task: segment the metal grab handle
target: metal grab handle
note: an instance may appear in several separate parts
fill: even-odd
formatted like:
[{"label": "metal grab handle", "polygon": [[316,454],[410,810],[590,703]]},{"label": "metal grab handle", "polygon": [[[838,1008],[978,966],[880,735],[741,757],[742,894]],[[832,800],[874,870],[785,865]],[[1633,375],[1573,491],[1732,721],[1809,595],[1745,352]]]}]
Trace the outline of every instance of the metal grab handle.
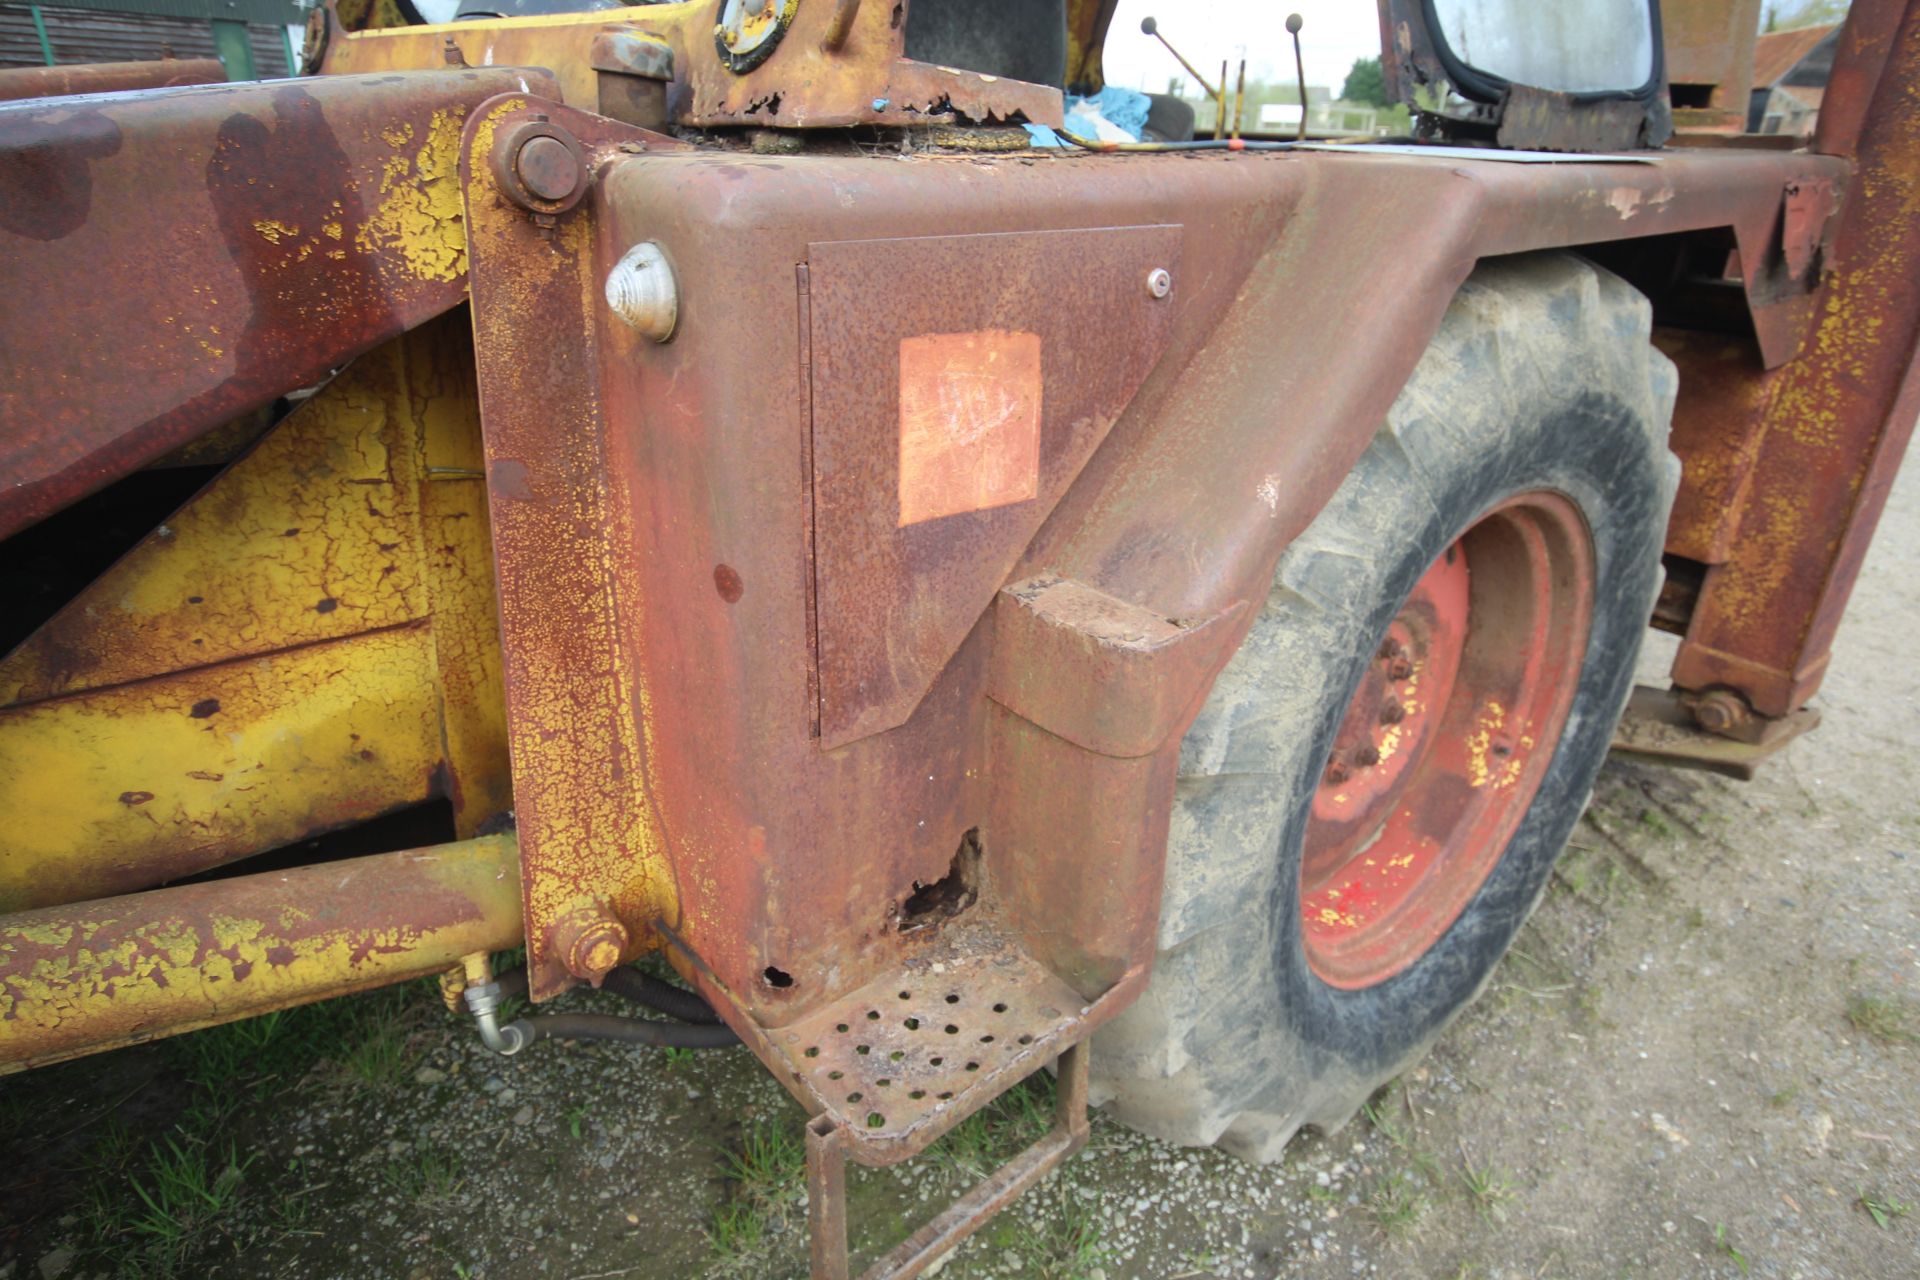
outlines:
[{"label": "metal grab handle", "polygon": [[[1091,1126],[1087,1112],[1088,1049],[1084,1042],[1061,1052],[1057,1068],[1058,1086],[1053,1127],[1042,1138],[987,1177],[865,1271],[859,1280],[906,1280],[919,1275],[1087,1142]],[[848,1142],[845,1129],[824,1114],[809,1122],[806,1131],[812,1280],[849,1280],[845,1177]]]}]

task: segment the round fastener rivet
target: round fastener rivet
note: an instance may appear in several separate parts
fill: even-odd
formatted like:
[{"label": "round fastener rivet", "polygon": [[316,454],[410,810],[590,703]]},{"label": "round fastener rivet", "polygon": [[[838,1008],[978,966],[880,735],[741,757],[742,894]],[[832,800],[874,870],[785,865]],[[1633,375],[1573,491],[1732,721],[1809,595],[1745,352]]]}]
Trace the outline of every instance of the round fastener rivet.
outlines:
[{"label": "round fastener rivet", "polygon": [[632,327],[656,342],[665,342],[673,335],[677,322],[677,286],[672,269],[657,243],[643,242],[628,250],[610,271],[605,284],[605,296],[610,308]]},{"label": "round fastener rivet", "polygon": [[1169,271],[1164,268],[1154,268],[1146,276],[1146,287],[1150,296],[1156,299],[1163,299],[1170,295],[1172,287],[1172,279]]}]

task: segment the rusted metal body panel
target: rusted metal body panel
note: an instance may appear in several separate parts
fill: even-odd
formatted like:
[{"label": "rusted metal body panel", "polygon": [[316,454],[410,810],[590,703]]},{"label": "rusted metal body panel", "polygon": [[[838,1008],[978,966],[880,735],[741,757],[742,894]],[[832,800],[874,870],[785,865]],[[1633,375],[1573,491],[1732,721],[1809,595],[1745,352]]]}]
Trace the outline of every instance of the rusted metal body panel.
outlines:
[{"label": "rusted metal body panel", "polygon": [[1842,612],[1920,409],[1920,292],[1913,283],[1920,277],[1920,96],[1920,10],[1892,0],[1862,0],[1850,11],[1814,149],[1853,161],[1854,170],[1814,297],[1816,308],[1802,359],[1770,375],[1750,368],[1745,399],[1762,407],[1739,431],[1753,438],[1751,470],[1723,555],[1713,558],[1674,670],[1675,682],[1691,690],[1725,686],[1741,692],[1762,715],[1784,716],[1804,704],[1819,687]]},{"label": "rusted metal body panel", "polygon": [[0,538],[248,410],[320,379],[341,362],[456,305],[464,296],[464,244],[455,164],[461,127],[470,106],[505,89],[546,82],[539,73],[489,69],[244,84],[0,105],[0,388]]},{"label": "rusted metal body panel", "polygon": [[0,100],[16,100],[224,83],[227,78],[225,68],[217,58],[195,59],[164,58],[141,61],[0,69]]},{"label": "rusted metal body panel", "polygon": [[[1391,154],[1034,157],[770,158],[688,151],[516,97],[470,129],[467,177],[482,393],[537,997],[567,981],[557,907],[584,899],[638,938],[651,924],[676,940],[684,967],[795,1091],[806,1066],[782,1049],[784,1033],[868,1016],[862,993],[926,968],[954,927],[916,917],[917,895],[956,871],[956,849],[982,848],[970,918],[1012,971],[1030,963],[1091,1004],[1130,991],[1151,953],[1178,736],[1263,598],[1281,548],[1308,523],[1366,445],[1463,279],[1480,256],[1704,228],[1730,228],[1754,274],[1760,319],[1804,305],[1784,267],[1780,209],[1788,184],[1839,178],[1843,165],[1820,157],[1724,153],[1665,156],[1646,163],[1534,165]],[[963,611],[950,657],[915,637],[948,634],[950,602],[878,553],[849,554],[835,519],[884,548],[902,527],[919,341],[971,335],[949,366],[987,379],[1001,409],[992,431],[1025,429],[1031,367],[1016,344],[977,335],[1040,334],[1040,404],[1109,377],[1132,398],[1071,410],[1103,438],[1070,487],[994,481],[967,511],[938,496],[940,539],[978,559],[951,572],[1014,586]],[[539,110],[588,144],[594,189],[549,231],[501,197],[484,152],[517,115]],[[626,327],[599,291],[614,262],[642,240],[658,244],[678,284],[678,327],[664,344]],[[899,711],[831,737],[826,709],[829,578],[836,611],[863,611],[873,635],[833,678],[884,686]],[[1045,237],[1069,271],[1047,276],[1053,308],[1083,323],[1054,329],[1005,281]],[[1164,340],[1128,329],[1152,308],[1112,286],[1175,261]],[[893,264],[848,287],[846,263]],[[1025,544],[1010,567],[994,549],[1002,536]],[[891,1111],[863,1159],[896,1138]],[[842,351],[855,353],[867,376],[843,379]],[[1792,352],[1783,322],[1769,355]],[[1105,324],[1134,335],[1108,348]]]},{"label": "rusted metal body panel", "polygon": [[1708,130],[1734,134],[1744,128],[1753,69],[1753,58],[1762,0],[1662,0],[1660,7],[1661,36],[1669,82],[1674,99],[1674,122],[1677,130]]},{"label": "rusted metal body panel", "polygon": [[[821,128],[862,124],[917,125],[964,120],[1061,124],[1062,101],[1058,89],[906,59],[904,11],[896,4],[799,4],[770,56],[736,71],[716,51],[716,5],[701,1],[543,16],[347,32],[333,25],[319,69],[330,76],[438,65],[551,67],[559,80],[558,102],[595,111],[606,96],[606,83],[637,74],[608,68],[602,36],[622,34],[662,42],[672,51],[664,117],[637,123]],[[836,26],[836,17],[852,9],[849,25]],[[648,80],[659,73],[651,67],[638,76]]]},{"label": "rusted metal body panel", "polygon": [[518,879],[512,836],[489,836],[451,844],[0,916],[0,1074],[442,971],[466,955],[514,946],[520,938]]},{"label": "rusted metal body panel", "polygon": [[463,312],[429,324],[363,358],[314,396],[0,663],[0,867],[0,911],[134,891],[435,796],[449,797],[462,836],[511,808],[471,346]]}]

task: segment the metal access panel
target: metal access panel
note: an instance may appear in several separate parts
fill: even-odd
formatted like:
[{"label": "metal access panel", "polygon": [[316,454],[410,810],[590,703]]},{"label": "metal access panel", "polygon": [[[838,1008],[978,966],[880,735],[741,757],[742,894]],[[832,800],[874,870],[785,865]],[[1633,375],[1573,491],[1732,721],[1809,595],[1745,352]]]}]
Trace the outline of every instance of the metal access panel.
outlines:
[{"label": "metal access panel", "polygon": [[958,648],[1065,489],[1070,485],[1165,350],[1175,308],[1169,295],[1181,245],[1178,225],[848,241],[809,246],[809,272],[820,729],[824,746],[835,746],[903,723]]}]

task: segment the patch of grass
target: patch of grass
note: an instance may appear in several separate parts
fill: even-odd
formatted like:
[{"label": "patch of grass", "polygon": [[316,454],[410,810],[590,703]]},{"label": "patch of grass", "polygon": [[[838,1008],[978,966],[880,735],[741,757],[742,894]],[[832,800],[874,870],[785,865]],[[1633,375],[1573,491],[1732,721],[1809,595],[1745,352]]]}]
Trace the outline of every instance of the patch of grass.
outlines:
[{"label": "patch of grass", "polygon": [[1858,1198],[1858,1203],[1881,1229],[1888,1229],[1893,1221],[1905,1216],[1911,1210],[1909,1206],[1890,1196],[1882,1194],[1872,1194],[1862,1191]]},{"label": "patch of grass", "polygon": [[756,1121],[746,1130],[737,1149],[728,1149],[723,1154],[724,1173],[734,1187],[737,1199],[769,1212],[783,1212],[793,1201],[805,1169],[805,1145],[793,1125],[777,1120]]},{"label": "patch of grass", "polygon": [[1042,1071],[1009,1089],[997,1099],[957,1124],[929,1152],[942,1166],[973,1181],[983,1177],[1043,1136],[1051,1126],[1057,1086],[1051,1076]]},{"label": "patch of grass", "polygon": [[1409,1173],[1401,1172],[1383,1177],[1374,1184],[1365,1197],[1362,1208],[1384,1235],[1392,1237],[1402,1235],[1410,1231],[1431,1207],[1428,1195]]},{"label": "patch of grass", "polygon": [[1513,1184],[1493,1161],[1478,1167],[1463,1156],[1463,1166],[1461,1177],[1471,1204],[1482,1217],[1494,1221],[1505,1222],[1507,1215],[1505,1206],[1516,1197],[1517,1192]]},{"label": "patch of grass", "polygon": [[566,1121],[570,1135],[576,1142],[583,1138],[584,1125],[589,1109],[586,1104],[581,1104],[569,1109],[565,1114]]},{"label": "patch of grass", "polygon": [[391,1087],[402,1081],[412,1060],[400,1014],[395,1010],[368,1019],[358,1035],[349,1041],[339,1059],[352,1075],[366,1084],[379,1088]]},{"label": "patch of grass", "polygon": [[758,1211],[750,1203],[731,1199],[716,1207],[706,1232],[716,1261],[726,1272],[757,1263],[765,1243],[766,1227]]},{"label": "patch of grass", "polygon": [[659,1050],[663,1060],[670,1069],[677,1071],[684,1071],[696,1061],[697,1053],[694,1049],[674,1046],[664,1046]]},{"label": "patch of grass", "polygon": [[386,1170],[386,1179],[395,1191],[414,1204],[425,1207],[451,1207],[462,1185],[462,1168],[460,1158],[454,1153],[432,1149],[418,1151],[411,1160],[389,1160]]},{"label": "patch of grass", "polygon": [[1039,1280],[1085,1280],[1105,1259],[1108,1251],[1101,1237],[1099,1224],[1088,1208],[1069,1197],[1058,1213],[1034,1222],[1023,1222],[1016,1247],[1022,1255],[1025,1273]]},{"label": "patch of grass", "polygon": [[192,1140],[176,1141],[170,1134],[149,1147],[144,1165],[129,1181],[138,1201],[118,1223],[102,1222],[106,1236],[129,1238],[164,1273],[169,1273],[178,1262],[186,1246],[220,1219],[236,1200],[250,1159],[240,1161],[231,1142],[220,1149]]},{"label": "patch of grass", "polygon": [[1716,1223],[1714,1227],[1714,1241],[1717,1248],[1735,1263],[1742,1275],[1749,1274],[1749,1263],[1740,1250],[1736,1248],[1728,1238],[1725,1225]]},{"label": "patch of grass", "polygon": [[1663,839],[1672,839],[1677,833],[1664,814],[1657,809],[1650,808],[1642,811],[1639,820],[1640,825],[1657,837]]},{"label": "patch of grass", "polygon": [[1900,1003],[1890,999],[1855,992],[1849,997],[1845,1011],[1846,1020],[1859,1032],[1884,1044],[1920,1044],[1920,1032],[1914,1031],[1912,1012]]}]

